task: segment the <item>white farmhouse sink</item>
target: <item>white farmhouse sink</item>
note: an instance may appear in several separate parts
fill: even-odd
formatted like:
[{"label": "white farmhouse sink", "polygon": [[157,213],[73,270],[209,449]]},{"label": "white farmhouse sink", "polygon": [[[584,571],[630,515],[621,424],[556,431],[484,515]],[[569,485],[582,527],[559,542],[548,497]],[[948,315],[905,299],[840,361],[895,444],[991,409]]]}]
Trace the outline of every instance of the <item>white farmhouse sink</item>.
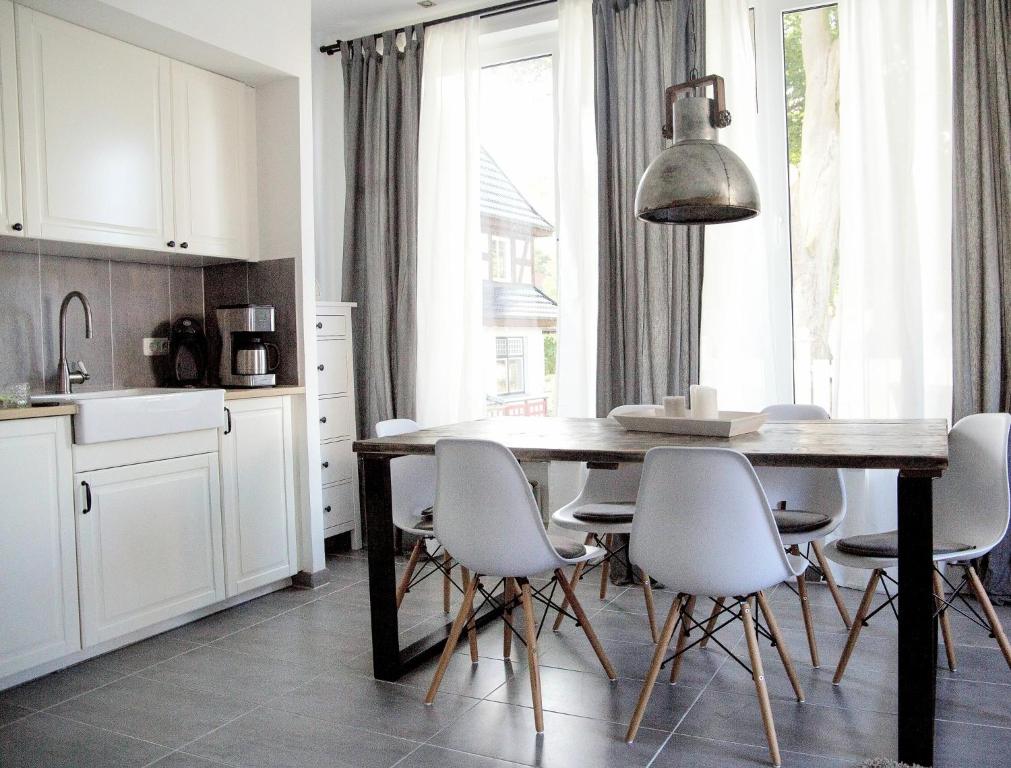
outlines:
[{"label": "white farmhouse sink", "polygon": [[137,388],[131,389],[75,393],[67,395],[48,395],[32,397],[33,402],[71,402],[78,406],[78,413],[73,416],[74,443],[86,444],[153,436],[219,427],[223,424],[224,389]]}]

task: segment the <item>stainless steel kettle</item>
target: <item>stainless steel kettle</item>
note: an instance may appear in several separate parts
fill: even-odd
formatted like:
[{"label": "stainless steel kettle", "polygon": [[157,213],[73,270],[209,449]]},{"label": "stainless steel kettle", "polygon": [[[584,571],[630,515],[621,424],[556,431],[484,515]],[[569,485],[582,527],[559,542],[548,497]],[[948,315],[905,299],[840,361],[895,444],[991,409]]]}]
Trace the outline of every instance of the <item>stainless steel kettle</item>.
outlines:
[{"label": "stainless steel kettle", "polygon": [[[266,374],[275,371],[279,363],[279,351],[277,345],[270,342],[265,342],[256,336],[240,343],[234,350],[234,374],[251,376]],[[274,359],[271,366],[269,358],[271,349],[273,353]]]}]

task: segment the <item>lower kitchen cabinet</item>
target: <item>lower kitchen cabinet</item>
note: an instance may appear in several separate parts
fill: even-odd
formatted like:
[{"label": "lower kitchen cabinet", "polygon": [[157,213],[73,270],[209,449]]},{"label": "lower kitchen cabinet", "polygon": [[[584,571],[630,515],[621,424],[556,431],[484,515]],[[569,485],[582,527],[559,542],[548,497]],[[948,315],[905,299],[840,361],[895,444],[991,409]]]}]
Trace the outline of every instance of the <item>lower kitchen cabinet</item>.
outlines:
[{"label": "lower kitchen cabinet", "polygon": [[297,541],[294,492],[294,468],[290,397],[265,397],[245,400],[231,400],[226,403],[228,414],[225,427],[219,433],[219,450],[221,464],[225,567],[227,596],[232,596],[290,576],[297,571]]},{"label": "lower kitchen cabinet", "polygon": [[225,589],[218,461],[217,453],[206,453],[75,474],[74,486],[77,505],[81,632],[85,648],[225,599]]},{"label": "lower kitchen cabinet", "polygon": [[0,487],[3,499],[0,505],[0,560],[5,578],[0,578],[0,678],[80,650],[81,640],[79,625],[73,494],[70,480],[72,470],[70,416],[39,419],[23,419],[0,422]]}]

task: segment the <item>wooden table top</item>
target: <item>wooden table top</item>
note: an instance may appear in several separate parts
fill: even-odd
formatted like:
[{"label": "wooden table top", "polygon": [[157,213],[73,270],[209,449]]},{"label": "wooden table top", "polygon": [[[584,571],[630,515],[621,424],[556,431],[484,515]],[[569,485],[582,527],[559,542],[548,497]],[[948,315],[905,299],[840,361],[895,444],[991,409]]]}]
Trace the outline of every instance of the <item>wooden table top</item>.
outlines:
[{"label": "wooden table top", "polygon": [[353,448],[360,456],[392,456],[433,453],[436,440],[449,437],[489,439],[505,444],[520,461],[642,462],[649,448],[664,446],[721,447],[742,451],[755,466],[776,466],[906,470],[906,472],[938,477],[948,466],[947,425],[945,419],[915,420],[842,420],[794,422],[768,421],[759,431],[728,439],[628,431],[611,419],[548,417],[496,417],[421,430],[413,433],[355,441]]}]

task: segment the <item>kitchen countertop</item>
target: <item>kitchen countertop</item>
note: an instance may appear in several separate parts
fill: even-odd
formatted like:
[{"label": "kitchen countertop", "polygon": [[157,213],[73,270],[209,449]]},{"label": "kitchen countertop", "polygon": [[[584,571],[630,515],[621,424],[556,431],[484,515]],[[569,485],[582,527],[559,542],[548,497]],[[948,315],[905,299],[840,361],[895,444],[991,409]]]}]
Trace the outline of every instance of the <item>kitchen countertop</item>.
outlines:
[{"label": "kitchen countertop", "polygon": [[231,389],[225,388],[225,392],[224,397],[225,401],[291,395],[300,394],[304,394],[305,390],[304,386],[284,385],[279,386],[256,388],[239,388]]},{"label": "kitchen countertop", "polygon": [[71,403],[58,403],[41,406],[36,406],[24,408],[0,408],[0,421],[31,418],[50,417],[68,415],[73,415],[77,413],[77,406]]}]

